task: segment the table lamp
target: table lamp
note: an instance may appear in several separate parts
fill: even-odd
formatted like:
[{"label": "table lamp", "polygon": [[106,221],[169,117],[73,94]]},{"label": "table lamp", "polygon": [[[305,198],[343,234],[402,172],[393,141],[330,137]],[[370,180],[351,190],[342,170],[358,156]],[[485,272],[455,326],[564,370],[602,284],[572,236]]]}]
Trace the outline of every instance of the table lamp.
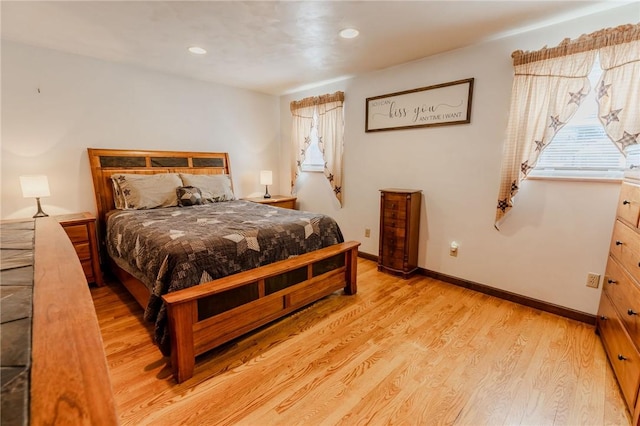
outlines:
[{"label": "table lamp", "polygon": [[266,199],[271,198],[271,196],[268,191],[268,185],[272,185],[272,171],[268,170],[262,170],[264,171],[260,171],[260,184],[265,185],[265,193],[264,198]]},{"label": "table lamp", "polygon": [[43,175],[33,175],[29,176],[20,176],[20,181],[22,192],[24,198],[35,198],[37,203],[37,211],[33,218],[46,217],[49,215],[43,212],[40,202],[40,197],[45,197],[50,196],[49,186],[47,176]]}]

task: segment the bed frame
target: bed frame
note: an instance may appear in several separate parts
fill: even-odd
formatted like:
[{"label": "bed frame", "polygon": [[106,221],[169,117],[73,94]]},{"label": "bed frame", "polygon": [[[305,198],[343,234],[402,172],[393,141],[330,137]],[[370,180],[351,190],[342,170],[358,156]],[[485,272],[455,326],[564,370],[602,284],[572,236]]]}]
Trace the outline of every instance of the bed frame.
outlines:
[{"label": "bed frame", "polygon": [[[357,293],[357,258],[359,242],[352,241],[335,245],[271,264],[164,295],[163,299],[167,306],[168,320],[171,342],[171,365],[175,379],[179,383],[193,376],[196,356],[320,299],[340,289],[350,295]],[[106,214],[115,208],[110,177],[114,174],[125,173],[150,174],[163,173],[230,174],[228,153],[120,150],[88,148],[96,200],[99,243],[103,260],[107,260],[110,270],[130,292],[142,307],[146,307],[150,294],[146,286],[132,275],[117,266],[106,253],[105,242],[105,232]],[[224,312],[210,316],[199,311],[199,307],[223,294],[243,287],[257,289],[258,297]],[[285,288],[269,293],[265,284],[271,282],[285,283]]]}]

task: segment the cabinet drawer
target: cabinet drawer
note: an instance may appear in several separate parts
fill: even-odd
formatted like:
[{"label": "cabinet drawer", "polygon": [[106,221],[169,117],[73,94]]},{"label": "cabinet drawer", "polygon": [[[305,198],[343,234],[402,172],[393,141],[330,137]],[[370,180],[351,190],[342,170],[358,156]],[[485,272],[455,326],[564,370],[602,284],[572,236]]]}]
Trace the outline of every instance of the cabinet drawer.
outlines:
[{"label": "cabinet drawer", "polygon": [[383,225],[385,229],[400,228],[405,229],[406,227],[406,220],[397,218],[388,217],[388,218],[383,216]]},{"label": "cabinet drawer", "polygon": [[72,243],[80,242],[84,242],[89,240],[88,236],[87,225],[72,225],[70,226],[65,226],[64,229]]},{"label": "cabinet drawer", "polygon": [[295,200],[286,200],[284,201],[279,201],[269,204],[272,206],[288,209],[295,209]]},{"label": "cabinet drawer", "polygon": [[620,263],[622,267],[628,271],[633,278],[640,282],[640,235],[635,232],[636,231],[618,220],[616,220],[614,227],[610,248],[611,253]]},{"label": "cabinet drawer", "polygon": [[406,210],[407,196],[406,194],[400,194],[386,193],[384,196],[384,210],[393,210],[402,211]]},{"label": "cabinet drawer", "polygon": [[404,194],[385,194],[384,199],[384,207],[383,207],[385,214],[391,214],[394,212],[404,215],[401,217],[406,217],[407,205],[407,196]]},{"label": "cabinet drawer", "polygon": [[386,234],[383,240],[383,250],[386,252],[393,252],[404,253],[404,243],[405,243],[404,239],[398,238],[393,237],[395,236],[388,236]]},{"label": "cabinet drawer", "polygon": [[626,183],[622,183],[621,190],[617,210],[617,216],[637,227],[640,216],[640,187]]},{"label": "cabinet drawer", "polygon": [[89,260],[82,261],[81,263],[83,270],[88,282],[90,283],[95,281],[94,273],[93,269],[92,262],[89,258]]},{"label": "cabinet drawer", "polygon": [[91,254],[90,245],[88,242],[86,243],[73,244],[80,261],[90,260],[91,258]]},{"label": "cabinet drawer", "polygon": [[404,270],[404,256],[403,252],[399,250],[385,247],[383,250],[382,264],[387,267],[398,270]]},{"label": "cabinet drawer", "polygon": [[386,243],[390,240],[398,240],[402,242],[403,246],[406,233],[406,229],[403,227],[394,227],[384,226],[384,239]]},{"label": "cabinet drawer", "polygon": [[640,344],[640,303],[640,289],[613,258],[610,257],[608,262],[603,286],[604,292],[608,295],[628,333],[633,341]]},{"label": "cabinet drawer", "polygon": [[626,401],[632,412],[635,405],[640,377],[640,356],[625,331],[608,296],[604,295],[601,298],[598,314],[598,328],[610,361],[615,373]]},{"label": "cabinet drawer", "polygon": [[383,219],[385,223],[390,222],[395,222],[398,224],[401,222],[406,222],[406,210],[399,210],[385,209],[383,215]]}]

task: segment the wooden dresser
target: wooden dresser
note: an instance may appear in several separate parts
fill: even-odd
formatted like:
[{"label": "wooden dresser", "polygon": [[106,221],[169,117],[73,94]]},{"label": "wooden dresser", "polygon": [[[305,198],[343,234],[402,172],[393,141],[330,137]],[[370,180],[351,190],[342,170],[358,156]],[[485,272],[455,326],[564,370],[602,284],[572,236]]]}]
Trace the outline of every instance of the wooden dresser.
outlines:
[{"label": "wooden dresser", "polygon": [[75,249],[88,282],[89,283],[94,283],[101,287],[104,284],[100,266],[96,230],[96,217],[85,211],[84,213],[61,215],[55,217],[61,225],[69,237]]},{"label": "wooden dresser", "polygon": [[409,189],[382,189],[380,207],[380,233],[378,267],[379,271],[387,271],[407,278],[418,269],[417,263],[418,257],[420,212],[421,208],[421,191]]},{"label": "wooden dresser", "polygon": [[597,328],[625,399],[634,420],[633,425],[639,425],[640,405],[637,398],[640,382],[640,231],[640,181],[625,180],[622,185],[611,243],[597,319]]}]

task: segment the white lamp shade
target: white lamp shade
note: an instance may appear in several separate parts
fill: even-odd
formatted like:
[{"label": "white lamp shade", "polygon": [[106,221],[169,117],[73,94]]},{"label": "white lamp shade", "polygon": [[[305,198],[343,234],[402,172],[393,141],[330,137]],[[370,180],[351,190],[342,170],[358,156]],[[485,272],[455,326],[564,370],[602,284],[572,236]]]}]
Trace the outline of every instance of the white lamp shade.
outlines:
[{"label": "white lamp shade", "polygon": [[262,170],[264,171],[260,171],[260,184],[263,185],[272,185],[272,171],[268,170]]},{"label": "white lamp shade", "polygon": [[20,181],[22,192],[24,198],[34,198],[45,197],[50,196],[50,192],[49,187],[47,176],[43,175],[34,175],[30,176],[20,176]]}]

